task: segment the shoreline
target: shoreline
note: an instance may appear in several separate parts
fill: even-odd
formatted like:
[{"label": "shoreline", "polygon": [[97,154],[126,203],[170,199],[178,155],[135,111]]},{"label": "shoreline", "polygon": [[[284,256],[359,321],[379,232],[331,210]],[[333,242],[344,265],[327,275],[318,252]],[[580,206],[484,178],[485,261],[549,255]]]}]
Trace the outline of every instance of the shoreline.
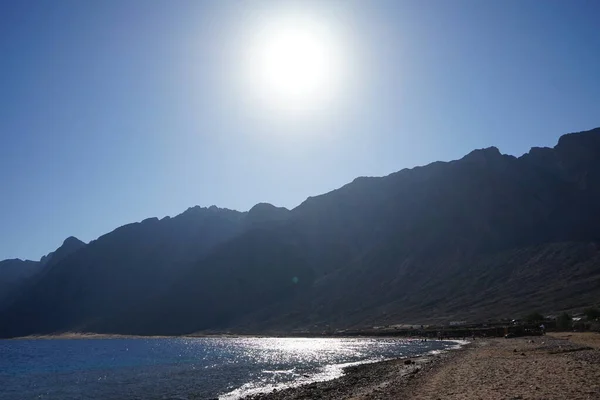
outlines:
[{"label": "shoreline", "polygon": [[[188,338],[250,338],[271,337],[273,336],[257,335],[227,334],[200,334],[178,335],[142,335],[120,334],[111,334],[87,332],[64,332],[66,333],[50,334],[37,334],[0,339],[1,340],[70,340],[75,339],[79,340],[94,339],[165,339]],[[292,338],[296,336],[288,336]]]},{"label": "shoreline", "polygon": [[157,335],[153,336],[131,335],[109,334],[88,333],[82,332],[66,332],[61,334],[37,335],[32,335],[1,339],[4,340],[71,340],[75,339],[79,340],[94,339],[143,339],[166,338],[171,338],[184,337],[186,336],[163,336]]},{"label": "shoreline", "polygon": [[[375,338],[390,338],[408,340],[421,340],[426,338],[419,336],[413,336],[383,335],[379,334],[375,335],[370,335],[366,333],[361,335],[312,335],[292,334],[286,335],[282,334],[278,335],[254,334],[230,334],[226,333],[206,334],[168,335],[144,335],[122,334],[99,333],[89,332],[65,332],[54,334],[34,334],[30,335],[5,338],[0,338],[0,340],[41,340],[100,339],[138,339],[191,338],[311,338],[322,339],[331,338],[336,339]],[[458,339],[444,338],[443,341],[459,342],[463,342],[463,339]],[[438,341],[441,339],[433,338],[427,338],[427,341]]]},{"label": "shoreline", "polygon": [[[269,392],[256,393],[237,398],[245,400],[326,399],[334,400],[340,398],[359,398],[365,396],[372,398],[373,394],[384,391],[392,383],[408,382],[423,371],[430,371],[434,368],[458,357],[472,345],[472,341],[454,340],[444,340],[450,342],[457,343],[457,345],[443,350],[434,350],[432,354],[427,354],[411,357],[400,357],[379,361],[361,363],[343,368],[343,375],[333,379],[308,383]],[[221,395],[218,399],[230,399],[235,397]]]},{"label": "shoreline", "polygon": [[432,400],[443,399],[475,400],[480,399],[511,399],[562,400],[566,398],[573,400],[596,400],[600,398],[600,333],[577,333],[565,332],[531,337],[478,339],[458,349],[445,351],[443,353],[412,358],[410,364],[403,358],[346,368],[342,377],[330,381],[318,382],[268,393],[255,394],[241,398],[245,400],[305,400],[314,399],[335,400],[339,399],[356,400],[389,400],[403,398]]}]

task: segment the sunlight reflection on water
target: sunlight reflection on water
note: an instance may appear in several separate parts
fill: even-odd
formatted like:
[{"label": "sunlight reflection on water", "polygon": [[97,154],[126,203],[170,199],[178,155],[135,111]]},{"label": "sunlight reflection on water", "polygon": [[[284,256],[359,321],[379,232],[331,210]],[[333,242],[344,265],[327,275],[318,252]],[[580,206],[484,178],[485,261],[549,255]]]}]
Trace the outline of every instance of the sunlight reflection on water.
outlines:
[{"label": "sunlight reflection on water", "polygon": [[425,342],[394,339],[345,338],[157,338],[151,339],[28,340],[0,341],[0,400],[35,398],[51,400],[139,398],[143,399],[186,398],[213,398],[220,395],[226,400],[257,392],[334,378],[341,375],[343,366],[395,357],[413,356],[447,348],[453,344],[448,342]]}]

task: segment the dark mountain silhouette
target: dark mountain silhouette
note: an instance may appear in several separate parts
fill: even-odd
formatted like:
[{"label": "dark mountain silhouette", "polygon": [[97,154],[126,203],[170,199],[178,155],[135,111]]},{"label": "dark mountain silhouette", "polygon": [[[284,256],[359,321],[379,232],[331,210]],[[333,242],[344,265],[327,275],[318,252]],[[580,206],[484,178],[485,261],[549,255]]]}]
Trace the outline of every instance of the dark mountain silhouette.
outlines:
[{"label": "dark mountain silhouette", "polygon": [[31,281],[48,266],[58,263],[77,250],[85,246],[85,243],[74,237],[68,237],[58,249],[41,258],[39,262],[28,260],[24,260],[16,259],[0,261],[0,302],[8,302],[8,299],[16,292],[22,289],[21,285]]},{"label": "dark mountain silhouette", "polygon": [[167,217],[161,220],[154,218],[123,226],[99,238],[60,262],[46,268],[43,277],[22,288],[19,295],[1,315],[0,330],[9,335],[21,335],[36,332],[52,332],[58,330],[83,330],[90,324],[142,303],[161,293],[185,273],[191,265],[214,246],[240,233],[245,213],[213,207],[207,208],[194,207],[173,218]]},{"label": "dark mountain silhouette", "polygon": [[29,260],[13,259],[8,259],[6,260],[0,261],[0,301],[6,298],[12,290],[17,290],[25,280],[33,276],[41,270],[41,264],[38,262]]},{"label": "dark mountain silhouette", "polygon": [[245,219],[246,226],[248,227],[268,226],[274,223],[281,222],[287,220],[290,215],[290,211],[283,207],[276,207],[268,203],[259,203],[250,209]]},{"label": "dark mountain silhouette", "polygon": [[[307,200],[291,211],[260,204],[247,213],[214,210],[220,217],[208,228],[204,220],[181,219],[203,232],[203,251],[191,252],[181,226],[169,228],[163,220],[138,224],[134,234],[116,235],[124,227],[93,242],[74,256],[54,266],[48,275],[0,316],[3,336],[74,329],[124,333],[175,334],[213,330],[264,332],[359,327],[391,323],[415,323],[461,319],[477,320],[518,315],[532,310],[555,311],[585,306],[600,300],[600,128],[562,136],[555,148],[536,148],[519,158],[502,154],[494,147],[474,151],[458,161],[435,163],[377,178],[359,178],[341,188]],[[186,247],[180,252],[165,251],[173,246]]]},{"label": "dark mountain silhouette", "polygon": [[56,250],[44,256],[40,260],[40,264],[43,266],[50,266],[56,264],[64,259],[68,256],[81,248],[85,247],[85,243],[75,237],[71,236],[64,240],[63,244]]}]

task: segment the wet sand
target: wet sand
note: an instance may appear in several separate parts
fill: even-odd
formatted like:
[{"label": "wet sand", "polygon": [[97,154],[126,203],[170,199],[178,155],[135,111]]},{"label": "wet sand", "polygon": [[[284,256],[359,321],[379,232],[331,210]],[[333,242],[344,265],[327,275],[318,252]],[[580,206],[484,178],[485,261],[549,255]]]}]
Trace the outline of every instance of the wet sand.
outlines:
[{"label": "wet sand", "polygon": [[534,399],[545,400],[582,399],[600,400],[600,334],[590,333],[563,333],[544,336],[506,339],[498,338],[477,340],[460,350],[452,351],[439,355],[413,359],[414,363],[406,364],[403,359],[348,368],[345,376],[332,381],[321,382],[277,392],[249,397],[254,400],[312,399],[375,399],[379,400],[398,399],[452,399],[471,400],[480,399],[517,400]]}]

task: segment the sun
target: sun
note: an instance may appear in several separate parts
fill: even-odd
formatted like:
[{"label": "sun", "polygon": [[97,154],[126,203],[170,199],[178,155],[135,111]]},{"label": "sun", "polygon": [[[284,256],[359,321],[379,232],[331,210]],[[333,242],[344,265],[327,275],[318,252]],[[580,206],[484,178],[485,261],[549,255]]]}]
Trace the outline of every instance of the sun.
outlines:
[{"label": "sun", "polygon": [[264,105],[277,110],[291,112],[306,112],[326,108],[339,92],[343,60],[340,43],[330,26],[318,18],[292,14],[285,16],[278,16],[264,23],[255,31],[248,47],[246,62],[247,73],[250,89],[256,98]]},{"label": "sun", "polygon": [[329,69],[331,65],[328,55],[328,49],[319,39],[317,32],[297,27],[283,27],[280,31],[274,32],[271,38],[265,42],[257,58],[259,78],[263,85],[275,95],[286,101],[303,101],[315,95],[319,88],[326,85],[331,76]]}]

